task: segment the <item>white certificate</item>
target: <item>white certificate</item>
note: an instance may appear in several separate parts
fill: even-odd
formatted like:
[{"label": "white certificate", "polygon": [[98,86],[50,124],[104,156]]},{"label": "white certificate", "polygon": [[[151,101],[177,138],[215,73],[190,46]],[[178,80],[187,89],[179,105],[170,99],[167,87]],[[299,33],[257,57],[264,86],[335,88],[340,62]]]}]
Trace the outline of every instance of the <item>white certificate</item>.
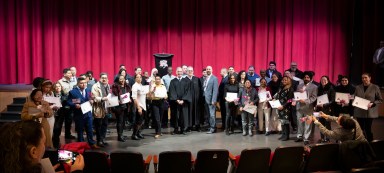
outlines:
[{"label": "white certificate", "polygon": [[86,101],[88,102],[83,102],[85,103],[81,104],[81,109],[83,114],[84,114],[88,112],[92,111],[92,107],[89,101]]},{"label": "white certificate", "polygon": [[61,102],[60,97],[44,97],[44,100],[54,105],[51,106],[63,107],[62,106]]},{"label": "white certificate", "polygon": [[120,97],[122,104],[128,103],[130,100],[130,93],[126,93],[121,95],[120,96]]},{"label": "white certificate", "polygon": [[143,85],[142,87],[141,94],[145,94],[149,93],[149,85]]},{"label": "white certificate", "polygon": [[157,90],[154,92],[154,96],[158,98],[165,98],[167,93],[166,94],[166,90],[159,90],[161,89]]},{"label": "white certificate", "polygon": [[323,94],[325,95],[318,96],[317,99],[317,105],[325,104],[329,103],[329,100],[327,94]]},{"label": "white certificate", "polygon": [[360,97],[356,96],[355,97],[355,98],[353,102],[352,103],[353,106],[366,110],[368,110],[368,106],[370,102],[370,101]]},{"label": "white certificate", "polygon": [[245,111],[251,114],[254,114],[256,112],[257,106],[248,104],[244,106],[243,111]]},{"label": "white certificate", "polygon": [[118,97],[111,94],[108,94],[107,98],[109,99],[106,101],[106,105],[107,109],[109,107],[114,107],[119,105],[119,102]]},{"label": "white certificate", "polygon": [[294,92],[294,100],[304,100],[308,99],[307,92]]},{"label": "white certificate", "polygon": [[281,106],[282,106],[279,100],[275,100],[273,101],[269,101],[270,104],[272,108],[277,108]]},{"label": "white certificate", "polygon": [[269,91],[265,91],[267,92],[262,92],[258,93],[259,98],[259,102],[264,102],[271,99],[271,95]]},{"label": "white certificate", "polygon": [[255,81],[255,86],[260,86],[260,78],[256,78]]},{"label": "white certificate", "polygon": [[344,93],[336,92],[335,99],[335,101],[338,103],[342,101],[340,100],[344,100],[344,101],[347,105],[349,102],[350,97],[349,93]]},{"label": "white certificate", "polygon": [[226,99],[226,100],[231,101],[235,101],[237,98],[238,93],[237,95],[237,93],[227,92]]}]

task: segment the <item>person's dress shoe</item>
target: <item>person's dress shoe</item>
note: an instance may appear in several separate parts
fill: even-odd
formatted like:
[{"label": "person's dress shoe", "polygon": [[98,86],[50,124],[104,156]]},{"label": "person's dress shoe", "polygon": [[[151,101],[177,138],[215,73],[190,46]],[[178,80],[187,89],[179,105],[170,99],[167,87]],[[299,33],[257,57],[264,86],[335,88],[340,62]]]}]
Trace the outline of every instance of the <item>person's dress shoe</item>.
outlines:
[{"label": "person's dress shoe", "polygon": [[144,139],[144,136],[140,133],[138,133],[137,136],[138,138],[143,139]]},{"label": "person's dress shoe", "polygon": [[304,140],[302,138],[298,138],[293,142],[302,142]]},{"label": "person's dress shoe", "polygon": [[130,139],[135,140],[140,140],[140,138],[135,135],[134,135],[130,137],[132,138]]},{"label": "person's dress shoe", "polygon": [[68,135],[70,136],[65,136],[65,139],[76,139],[76,137],[72,135]]},{"label": "person's dress shoe", "polygon": [[127,141],[122,137],[118,137],[118,141],[123,142]]},{"label": "person's dress shoe", "polygon": [[101,142],[104,146],[108,146],[109,144],[103,140],[101,140]]},{"label": "person's dress shoe", "polygon": [[210,129],[206,134],[211,134],[215,133],[214,130]]},{"label": "person's dress shoe", "polygon": [[97,142],[97,146],[101,147],[105,147],[105,145],[101,142]]},{"label": "person's dress shoe", "polygon": [[226,135],[229,136],[230,135],[229,130],[225,130]]},{"label": "person's dress shoe", "polygon": [[265,135],[265,136],[269,136],[271,133],[270,132],[266,132]]},{"label": "person's dress shoe", "polygon": [[100,149],[100,147],[95,144],[93,144],[92,146],[91,144],[91,149]]}]

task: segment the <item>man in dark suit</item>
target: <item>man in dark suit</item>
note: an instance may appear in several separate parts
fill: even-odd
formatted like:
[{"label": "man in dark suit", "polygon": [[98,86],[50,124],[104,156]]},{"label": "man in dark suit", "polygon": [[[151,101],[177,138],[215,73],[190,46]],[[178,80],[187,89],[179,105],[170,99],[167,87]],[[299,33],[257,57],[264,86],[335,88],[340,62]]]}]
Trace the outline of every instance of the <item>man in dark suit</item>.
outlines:
[{"label": "man in dark suit", "polygon": [[226,110],[225,103],[226,101],[224,97],[224,88],[225,86],[228,82],[228,73],[226,68],[222,68],[220,74],[222,77],[222,79],[219,86],[218,95],[218,100],[220,105],[220,109],[222,122],[222,129],[225,129],[226,114]]},{"label": "man in dark suit", "polygon": [[83,78],[78,78],[77,81],[77,87],[73,88],[69,93],[68,98],[68,104],[73,110],[75,125],[75,126],[77,133],[77,138],[79,142],[85,141],[84,140],[83,134],[84,128],[85,128],[89,145],[93,148],[99,148],[95,143],[93,139],[93,121],[92,112],[90,111],[83,113],[81,108],[81,104],[82,104],[89,101],[92,105],[91,90],[90,88],[86,88],[87,84],[87,81]]},{"label": "man in dark suit", "polygon": [[290,68],[284,71],[289,71],[293,77],[296,77],[302,79],[303,77],[303,72],[297,68],[297,63],[295,62],[291,62],[290,67]]},{"label": "man in dark suit", "polygon": [[376,50],[374,55],[373,58],[373,62],[376,66],[376,81],[377,85],[383,89],[384,89],[384,41],[382,41],[384,40],[380,41],[380,47]]},{"label": "man in dark suit", "polygon": [[269,64],[269,69],[268,67],[267,72],[266,74],[268,78],[272,78],[272,74],[273,74],[275,73],[278,77],[280,79],[282,78],[282,74],[276,70],[276,62],[274,61],[270,61]]},{"label": "man in dark suit", "polygon": [[205,107],[206,111],[209,115],[209,122],[210,128],[207,134],[210,134],[215,133],[216,129],[216,118],[215,113],[216,107],[215,105],[217,101],[218,89],[218,82],[217,77],[212,74],[212,68],[211,66],[207,66],[206,69],[207,75],[203,83],[203,94],[205,102]]}]

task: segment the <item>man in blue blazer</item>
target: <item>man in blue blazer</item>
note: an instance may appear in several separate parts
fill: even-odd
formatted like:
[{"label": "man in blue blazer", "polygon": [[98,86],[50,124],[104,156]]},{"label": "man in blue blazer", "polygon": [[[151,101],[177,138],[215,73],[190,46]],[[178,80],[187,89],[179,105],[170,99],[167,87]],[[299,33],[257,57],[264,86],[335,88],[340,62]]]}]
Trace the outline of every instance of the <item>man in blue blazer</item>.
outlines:
[{"label": "man in blue blazer", "polygon": [[92,104],[93,102],[91,94],[91,89],[86,87],[87,86],[87,82],[85,78],[78,78],[77,81],[77,87],[75,87],[69,92],[68,101],[69,106],[70,106],[73,110],[75,125],[77,133],[77,138],[79,142],[83,142],[84,140],[83,134],[84,128],[86,128],[85,130],[87,135],[87,139],[90,146],[95,149],[100,147],[95,145],[95,141],[93,139],[93,121],[92,112],[90,111],[83,114],[83,113],[81,109],[81,104],[82,104],[88,101]]},{"label": "man in blue blazer", "polygon": [[216,118],[215,113],[216,109],[216,105],[218,92],[218,81],[217,77],[212,74],[212,68],[211,66],[207,66],[206,68],[207,76],[204,81],[203,84],[203,90],[204,90],[203,94],[205,101],[205,107],[206,111],[209,115],[209,122],[210,128],[207,134],[210,134],[215,133],[216,129],[216,121],[215,123]]}]

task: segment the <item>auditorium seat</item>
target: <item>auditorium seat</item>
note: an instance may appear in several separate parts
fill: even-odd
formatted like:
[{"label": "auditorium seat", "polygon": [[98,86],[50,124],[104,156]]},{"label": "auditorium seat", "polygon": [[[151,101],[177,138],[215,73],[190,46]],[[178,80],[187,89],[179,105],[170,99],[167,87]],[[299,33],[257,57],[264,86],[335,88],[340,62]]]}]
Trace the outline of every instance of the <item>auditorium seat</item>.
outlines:
[{"label": "auditorium seat", "polygon": [[192,155],[190,151],[167,151],[163,152],[160,152],[158,160],[156,154],[154,157],[154,166],[155,172],[164,173],[191,173],[192,171],[192,165],[193,159]]},{"label": "auditorium seat", "polygon": [[150,163],[152,158],[152,155],[147,156],[146,160],[143,160],[143,156],[142,154],[138,152],[124,151],[115,151],[110,153],[111,167],[111,173],[122,173],[126,172],[133,173],[144,173],[148,172]]},{"label": "auditorium seat", "polygon": [[376,156],[375,160],[384,160],[384,140],[375,140],[370,143],[370,144]]},{"label": "auditorium seat", "polygon": [[304,147],[302,146],[292,146],[290,147],[280,147],[276,148],[274,153],[273,156],[270,167],[270,173],[296,173],[300,172],[303,165],[303,159]]},{"label": "auditorium seat", "polygon": [[340,171],[339,163],[338,162],[339,144],[315,144],[310,151],[308,158],[306,161],[306,165],[305,172],[327,171]]},{"label": "auditorium seat", "polygon": [[197,154],[196,160],[195,162],[194,169],[195,173],[227,173],[229,162],[229,154],[228,150],[222,149],[207,149],[203,150],[200,150]]},{"label": "auditorium seat", "polygon": [[86,150],[83,155],[84,156],[84,160],[85,166],[83,172],[86,173],[99,173],[97,172],[104,173],[109,173],[110,171],[108,156],[108,154],[104,152],[100,151]]},{"label": "auditorium seat", "polygon": [[231,168],[231,172],[238,173],[258,172],[259,173],[268,173],[269,171],[269,165],[271,150],[270,148],[256,148],[252,149],[246,149],[242,150],[240,157],[233,157],[232,153],[230,156],[232,164]]}]

